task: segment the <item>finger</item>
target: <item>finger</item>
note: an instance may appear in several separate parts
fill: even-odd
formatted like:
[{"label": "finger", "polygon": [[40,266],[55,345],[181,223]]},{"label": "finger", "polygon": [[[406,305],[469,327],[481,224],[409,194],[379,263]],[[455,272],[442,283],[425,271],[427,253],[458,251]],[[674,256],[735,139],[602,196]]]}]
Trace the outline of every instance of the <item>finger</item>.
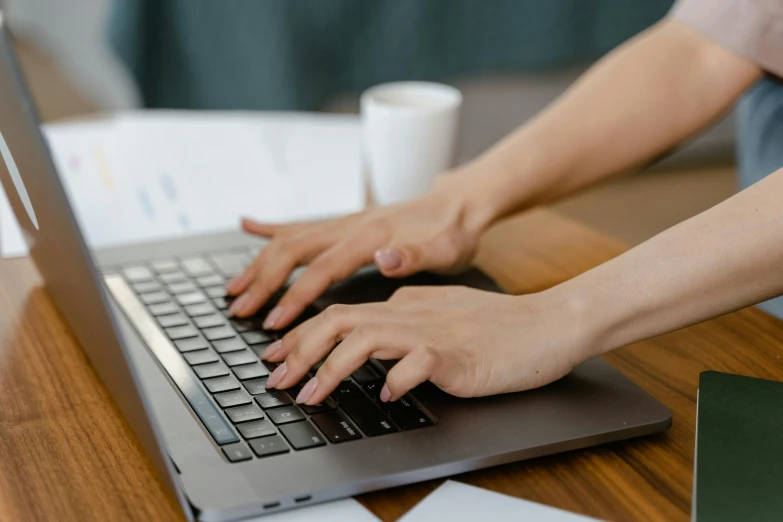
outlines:
[{"label": "finger", "polygon": [[462,259],[470,249],[465,248],[461,239],[449,234],[440,234],[433,238],[420,238],[414,242],[402,242],[398,244],[393,244],[375,253],[375,262],[385,276],[392,277],[405,277],[424,270],[450,269],[454,267],[463,265],[469,259]]},{"label": "finger", "polygon": [[426,251],[432,248],[432,246],[413,244],[405,244],[382,249],[375,252],[374,259],[376,264],[382,273],[388,277],[405,277],[429,268],[429,258],[433,256]]},{"label": "finger", "polygon": [[298,316],[331,285],[347,278],[363,266],[371,262],[371,256],[372,248],[368,248],[364,241],[352,238],[331,247],[316,258],[292,285],[278,303],[276,315],[273,317],[271,312],[264,324],[265,329],[277,329],[285,327]]},{"label": "finger", "polygon": [[269,245],[268,243],[259,253],[240,275],[235,277],[228,281],[225,287],[226,292],[231,296],[235,296],[244,292],[256,276],[256,275],[265,262]]},{"label": "finger", "polygon": [[274,224],[258,222],[249,218],[241,218],[241,227],[245,232],[267,238],[271,238],[283,232],[290,231],[293,227],[300,226],[307,223],[287,224]]},{"label": "finger", "polygon": [[240,295],[232,304],[229,310],[232,314],[243,317],[253,314],[284,284],[293,270],[297,267],[308,262],[328,244],[328,238],[307,234],[292,239],[272,241],[261,253],[248,271],[242,276],[244,284]]},{"label": "finger", "polygon": [[296,402],[308,404],[318,404],[325,400],[337,387],[343,379],[349,376],[359,368],[371,357],[382,359],[395,359],[404,357],[412,347],[417,345],[414,336],[403,323],[391,324],[363,324],[354,329],[332,352],[326,359],[314,377],[305,385],[297,396]]},{"label": "finger", "polygon": [[383,316],[381,311],[382,303],[359,305],[335,305],[331,306],[318,316],[309,321],[310,325],[306,328],[300,328],[297,333],[291,332],[283,338],[281,353],[285,353],[285,360],[267,380],[267,386],[275,388],[284,389],[298,383],[315,364],[324,359],[329,352],[334,348],[335,344],[349,335],[358,324],[378,321]]},{"label": "finger", "polygon": [[396,290],[389,299],[390,302],[420,301],[444,297],[447,293],[447,287],[433,286],[405,286]]},{"label": "finger", "polygon": [[433,350],[426,348],[419,348],[413,350],[392,367],[386,377],[386,382],[380,393],[380,397],[383,402],[395,401],[412,389],[432,377],[437,364],[437,355]]}]

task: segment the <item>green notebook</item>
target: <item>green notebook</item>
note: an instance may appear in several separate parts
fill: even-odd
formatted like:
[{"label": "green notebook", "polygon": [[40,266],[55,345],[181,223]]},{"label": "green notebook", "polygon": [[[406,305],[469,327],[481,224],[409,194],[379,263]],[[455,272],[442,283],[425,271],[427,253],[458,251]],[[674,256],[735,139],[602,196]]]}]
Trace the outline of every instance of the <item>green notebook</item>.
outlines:
[{"label": "green notebook", "polygon": [[694,483],[693,520],[700,522],[727,521],[772,521],[783,520],[783,383],[710,371],[701,374],[698,393],[696,457]]}]

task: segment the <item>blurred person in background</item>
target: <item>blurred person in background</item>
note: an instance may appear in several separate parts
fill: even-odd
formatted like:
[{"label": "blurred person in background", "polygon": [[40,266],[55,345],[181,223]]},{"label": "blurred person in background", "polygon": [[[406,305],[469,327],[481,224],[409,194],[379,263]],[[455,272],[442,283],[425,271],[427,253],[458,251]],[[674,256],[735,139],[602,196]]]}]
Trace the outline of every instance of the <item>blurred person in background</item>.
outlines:
[{"label": "blurred person in background", "polygon": [[[228,283],[227,290],[237,297],[230,310],[238,316],[252,315],[279,289],[297,266],[308,266],[265,319],[265,328],[282,329],[330,285],[373,261],[387,277],[401,277],[423,270],[451,272],[469,265],[480,236],[492,223],[514,212],[549,202],[624,171],[639,167],[699,132],[749,90],[742,123],[745,173],[760,176],[780,167],[783,87],[774,75],[783,75],[783,3],[773,0],[681,0],[667,17],[603,58],[554,104],[478,158],[442,177],[428,195],[410,202],[320,222],[279,225],[243,222],[245,231],[272,239],[245,274]],[[317,404],[369,357],[400,360],[389,373],[381,399],[394,400],[428,378],[447,393],[465,397],[525,390],[555,381],[584,360],[639,340],[690,325],[783,294],[783,171],[777,171],[725,202],[661,234],[622,255],[574,279],[534,295],[511,296],[458,287],[404,288],[385,303],[333,307],[299,326],[268,347],[262,358],[281,363],[268,380],[267,387],[287,388],[299,382],[316,362],[327,359],[298,395],[297,402]]]}]

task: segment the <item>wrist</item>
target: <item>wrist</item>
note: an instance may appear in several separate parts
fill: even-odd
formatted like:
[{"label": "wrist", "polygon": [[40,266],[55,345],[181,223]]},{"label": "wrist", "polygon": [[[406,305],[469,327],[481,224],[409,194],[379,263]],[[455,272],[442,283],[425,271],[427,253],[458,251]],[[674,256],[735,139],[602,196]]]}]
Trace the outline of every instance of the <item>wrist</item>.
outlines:
[{"label": "wrist", "polygon": [[607,342],[611,327],[614,307],[612,303],[600,303],[600,292],[590,288],[590,284],[581,284],[580,276],[539,293],[557,316],[560,324],[567,329],[575,365],[607,352],[614,348]]},{"label": "wrist", "polygon": [[460,204],[462,211],[462,220],[465,227],[472,232],[479,234],[501,218],[509,214],[509,193],[511,188],[506,180],[499,179],[503,173],[494,171],[478,161],[461,166],[436,179],[433,189],[433,194],[443,194],[447,198]]}]

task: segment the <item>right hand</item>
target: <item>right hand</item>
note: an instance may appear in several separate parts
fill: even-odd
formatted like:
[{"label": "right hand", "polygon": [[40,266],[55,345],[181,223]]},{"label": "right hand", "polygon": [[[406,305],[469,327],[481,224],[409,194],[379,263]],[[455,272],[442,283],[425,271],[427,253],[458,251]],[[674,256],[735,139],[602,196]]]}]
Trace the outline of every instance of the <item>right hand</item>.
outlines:
[{"label": "right hand", "polygon": [[440,179],[433,192],[416,200],[386,207],[374,208],[344,217],[322,221],[276,225],[243,220],[242,227],[246,232],[271,239],[268,244],[243,274],[226,284],[227,294],[237,296],[229,311],[239,317],[249,316],[257,312],[275,292],[283,286],[294,269],[304,265],[308,266],[281,298],[275,308],[267,315],[263,326],[267,329],[285,328],[310,304],[332,284],[347,278],[363,266],[374,262],[386,277],[404,277],[420,271],[453,272],[467,267],[473,258],[479,237],[485,225],[477,222],[460,192],[443,186],[454,186],[447,177]]}]

